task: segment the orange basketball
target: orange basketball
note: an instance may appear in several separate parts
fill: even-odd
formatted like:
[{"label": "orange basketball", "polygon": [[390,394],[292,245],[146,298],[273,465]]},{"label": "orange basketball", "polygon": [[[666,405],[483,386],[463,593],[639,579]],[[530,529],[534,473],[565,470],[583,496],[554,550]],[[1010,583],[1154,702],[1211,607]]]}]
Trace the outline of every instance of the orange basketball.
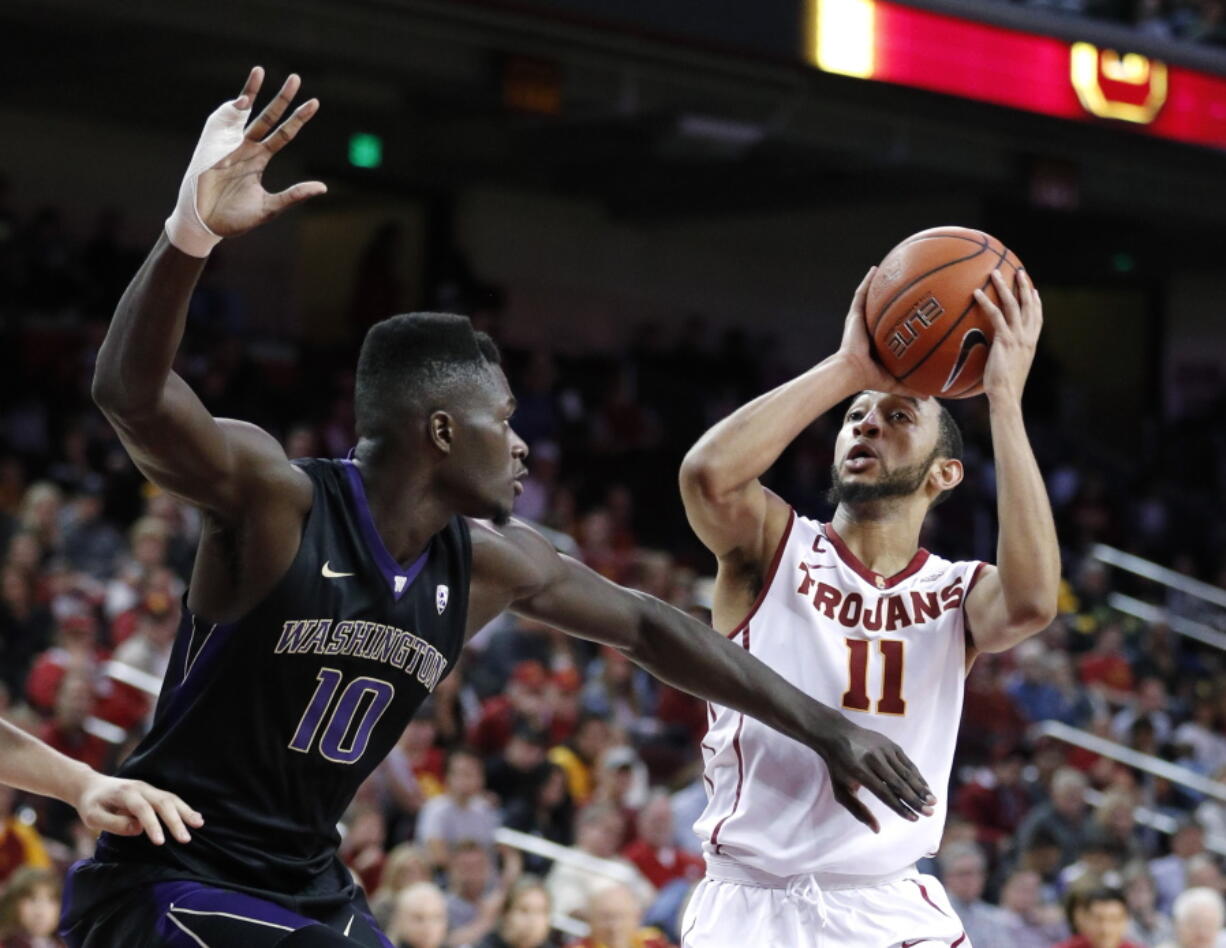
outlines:
[{"label": "orange basketball", "polygon": [[990,320],[974,300],[973,291],[981,287],[994,302],[1000,303],[990,273],[999,268],[1011,287],[1022,264],[1016,256],[994,237],[974,229],[950,226],[930,229],[913,235],[892,249],[881,262],[869,286],[865,310],[866,325],[878,359],[890,374],[908,387],[923,394],[945,398],[961,398],[981,393],[983,370],[994,333]]}]

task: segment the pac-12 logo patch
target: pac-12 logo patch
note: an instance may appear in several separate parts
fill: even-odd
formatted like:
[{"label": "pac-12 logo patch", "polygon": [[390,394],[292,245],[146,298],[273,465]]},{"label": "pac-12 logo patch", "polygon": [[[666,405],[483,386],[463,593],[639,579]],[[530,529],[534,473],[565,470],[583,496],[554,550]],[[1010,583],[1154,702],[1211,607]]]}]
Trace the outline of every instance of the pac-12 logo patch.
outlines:
[{"label": "pac-12 logo patch", "polygon": [[449,586],[441,584],[436,587],[436,605],[437,611],[440,615],[445,611],[449,598]]}]

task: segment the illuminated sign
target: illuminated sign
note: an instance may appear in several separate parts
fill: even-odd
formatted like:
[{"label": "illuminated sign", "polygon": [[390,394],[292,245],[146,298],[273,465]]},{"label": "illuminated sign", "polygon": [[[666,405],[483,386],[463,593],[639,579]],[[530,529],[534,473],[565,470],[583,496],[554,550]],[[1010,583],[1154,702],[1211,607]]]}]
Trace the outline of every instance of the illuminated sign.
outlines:
[{"label": "illuminated sign", "polygon": [[914,87],[1072,120],[1103,119],[1165,138],[1226,149],[1226,78],[1164,63],[1133,52],[1099,48],[1087,42],[1074,43],[880,0],[810,0],[808,59],[824,71]]}]

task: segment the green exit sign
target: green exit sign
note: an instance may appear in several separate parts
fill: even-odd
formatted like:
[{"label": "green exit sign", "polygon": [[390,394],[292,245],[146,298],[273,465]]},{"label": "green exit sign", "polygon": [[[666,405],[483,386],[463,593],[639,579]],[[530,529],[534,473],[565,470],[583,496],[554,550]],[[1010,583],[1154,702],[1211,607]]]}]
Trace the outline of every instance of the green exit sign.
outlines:
[{"label": "green exit sign", "polygon": [[349,137],[348,157],[351,165],[361,168],[377,168],[382,164],[383,144],[381,137],[367,133],[354,133]]}]

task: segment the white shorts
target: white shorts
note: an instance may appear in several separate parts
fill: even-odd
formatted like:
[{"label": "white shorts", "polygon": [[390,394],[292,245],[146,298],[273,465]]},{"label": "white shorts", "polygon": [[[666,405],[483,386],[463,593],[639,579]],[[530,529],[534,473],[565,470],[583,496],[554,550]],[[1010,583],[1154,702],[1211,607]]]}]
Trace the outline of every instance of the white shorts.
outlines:
[{"label": "white shorts", "polygon": [[934,877],[918,873],[914,868],[890,877],[851,881],[820,876],[772,877],[708,855],[708,872],[690,899],[682,923],[681,948],[941,948],[973,948],[939,881]]}]

